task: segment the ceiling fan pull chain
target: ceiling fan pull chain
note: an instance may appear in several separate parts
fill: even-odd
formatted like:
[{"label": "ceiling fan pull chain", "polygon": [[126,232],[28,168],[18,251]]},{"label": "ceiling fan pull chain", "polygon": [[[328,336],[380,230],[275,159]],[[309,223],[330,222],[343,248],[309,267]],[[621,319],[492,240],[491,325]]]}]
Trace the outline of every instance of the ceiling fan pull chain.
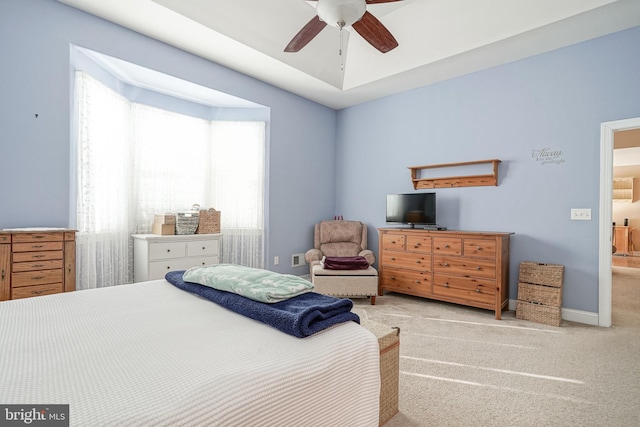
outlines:
[{"label": "ceiling fan pull chain", "polygon": [[341,60],[340,68],[342,72],[343,70],[344,72],[344,56],[342,55],[343,49],[343,26],[340,26],[339,30],[340,32],[340,46],[339,53]]}]

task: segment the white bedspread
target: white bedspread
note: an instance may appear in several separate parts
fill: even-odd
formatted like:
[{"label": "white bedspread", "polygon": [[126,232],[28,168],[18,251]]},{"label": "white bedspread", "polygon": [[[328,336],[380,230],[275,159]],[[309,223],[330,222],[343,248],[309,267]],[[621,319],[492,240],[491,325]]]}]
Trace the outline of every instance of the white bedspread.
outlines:
[{"label": "white bedspread", "polygon": [[231,312],[197,296],[181,290],[162,280],[108,288],[0,302],[0,404],[70,404],[70,425],[85,426],[182,425],[233,426],[377,426],[379,403],[379,352],[377,340],[370,332],[352,322],[339,325],[304,339],[295,338],[261,323]]}]

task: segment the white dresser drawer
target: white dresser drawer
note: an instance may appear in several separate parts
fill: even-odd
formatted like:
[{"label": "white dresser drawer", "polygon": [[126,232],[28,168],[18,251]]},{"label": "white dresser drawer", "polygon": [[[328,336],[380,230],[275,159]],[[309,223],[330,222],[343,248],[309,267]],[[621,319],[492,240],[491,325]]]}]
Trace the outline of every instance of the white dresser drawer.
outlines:
[{"label": "white dresser drawer", "polygon": [[150,263],[149,268],[149,280],[163,279],[168,271],[185,270],[194,267],[218,264],[220,259],[216,256],[212,256],[208,257],[199,257],[189,258],[173,259],[162,261],[155,261]]},{"label": "white dresser drawer", "polygon": [[155,242],[149,244],[149,260],[158,260],[185,257],[186,254],[185,249],[185,242]]},{"label": "white dresser drawer", "polygon": [[201,241],[187,242],[187,257],[202,256],[206,256],[217,255],[220,253],[219,240],[203,240]]},{"label": "white dresser drawer", "polygon": [[219,264],[222,259],[222,234],[197,235],[170,235],[166,236],[149,234],[133,234],[134,250],[134,282],[163,279],[168,271],[185,270],[193,267]]}]

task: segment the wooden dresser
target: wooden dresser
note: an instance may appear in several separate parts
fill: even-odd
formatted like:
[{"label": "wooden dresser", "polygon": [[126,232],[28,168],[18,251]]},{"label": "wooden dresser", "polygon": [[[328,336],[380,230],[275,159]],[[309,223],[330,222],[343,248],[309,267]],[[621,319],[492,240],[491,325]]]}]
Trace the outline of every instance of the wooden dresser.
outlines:
[{"label": "wooden dresser", "polygon": [[509,246],[511,233],[493,232],[442,231],[415,229],[384,228],[379,230],[380,235],[379,244],[379,296],[385,290],[486,309],[495,311],[495,318],[500,320],[502,310],[508,306],[509,294]]},{"label": "wooden dresser", "polygon": [[221,259],[221,244],[222,234],[163,235],[145,234],[132,234],[134,242],[134,282],[163,279],[167,272],[175,270],[185,270],[192,267],[208,265],[219,264]]},{"label": "wooden dresser", "polygon": [[75,230],[61,229],[42,230],[36,229],[0,230],[0,301],[66,292],[75,291],[76,267]]}]

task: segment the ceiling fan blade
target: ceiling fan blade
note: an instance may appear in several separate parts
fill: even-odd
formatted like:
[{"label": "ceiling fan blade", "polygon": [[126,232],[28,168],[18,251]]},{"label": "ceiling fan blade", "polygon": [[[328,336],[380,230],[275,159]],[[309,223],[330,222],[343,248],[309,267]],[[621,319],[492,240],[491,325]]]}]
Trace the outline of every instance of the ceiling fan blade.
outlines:
[{"label": "ceiling fan blade", "polygon": [[369,4],[374,4],[385,3],[401,1],[403,0],[366,0],[366,3]]},{"label": "ceiling fan blade", "polygon": [[398,42],[389,31],[377,18],[367,11],[366,11],[361,20],[353,24],[352,27],[368,42],[382,53],[386,53],[398,46]]},{"label": "ceiling fan blade", "polygon": [[284,49],[285,52],[297,52],[307,45],[327,24],[319,19],[317,15],[316,15],[298,32]]}]

